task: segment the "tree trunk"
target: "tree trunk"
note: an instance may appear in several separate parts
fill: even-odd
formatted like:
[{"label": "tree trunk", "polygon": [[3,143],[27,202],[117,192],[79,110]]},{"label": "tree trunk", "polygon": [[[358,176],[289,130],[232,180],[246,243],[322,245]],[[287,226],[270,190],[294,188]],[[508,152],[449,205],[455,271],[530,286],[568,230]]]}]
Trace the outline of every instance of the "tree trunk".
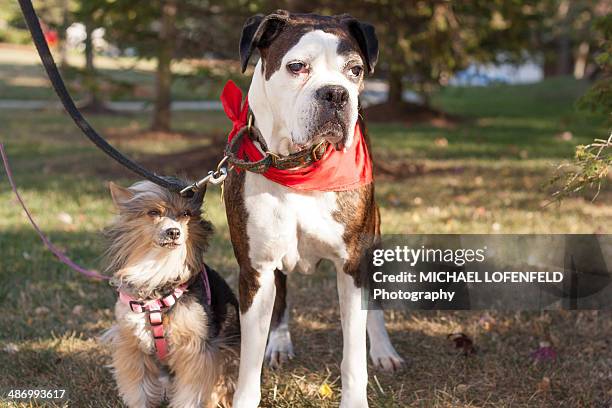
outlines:
[{"label": "tree trunk", "polygon": [[85,68],[87,73],[91,74],[95,73],[94,58],[94,47],[92,35],[93,31],[93,27],[89,23],[85,22],[85,33],[86,35],[84,43],[85,43]]},{"label": "tree trunk", "polygon": [[398,105],[402,103],[403,97],[403,85],[402,80],[404,72],[402,71],[391,69],[389,73],[389,81],[388,79],[389,89],[387,103],[394,105]]},{"label": "tree trunk", "polygon": [[177,0],[167,0],[163,2],[162,11],[159,46],[157,56],[157,63],[155,99],[153,117],[151,128],[156,131],[169,131],[171,123],[171,92],[172,78],[171,65],[174,53],[176,36],[176,28],[175,24],[177,9]]},{"label": "tree trunk", "polygon": [[100,96],[100,90],[97,78],[97,75],[94,62],[95,53],[92,35],[93,29],[92,22],[85,22],[85,29],[86,35],[84,43],[85,43],[85,75],[86,87],[88,90],[88,100],[85,109],[96,112],[104,111],[106,108]]},{"label": "tree trunk", "polygon": [[560,33],[556,41],[557,43],[557,64],[556,75],[572,75],[572,67],[571,42],[569,33],[571,28],[568,17],[571,4],[568,0],[564,0],[559,3],[559,5],[557,14]]},{"label": "tree trunk", "polygon": [[58,30],[58,44],[59,54],[60,68],[64,69],[68,67],[67,52],[67,29],[69,25],[69,19],[68,0],[63,0],[61,4],[62,16],[61,26]]},{"label": "tree trunk", "polygon": [[574,77],[579,80],[584,78],[585,76],[588,59],[590,46],[587,42],[584,41],[579,45],[578,49],[574,67]]},{"label": "tree trunk", "polygon": [[571,46],[570,39],[568,34],[564,32],[559,38],[557,44],[558,49],[557,60],[557,75],[563,75],[563,76],[572,74],[572,63]]}]

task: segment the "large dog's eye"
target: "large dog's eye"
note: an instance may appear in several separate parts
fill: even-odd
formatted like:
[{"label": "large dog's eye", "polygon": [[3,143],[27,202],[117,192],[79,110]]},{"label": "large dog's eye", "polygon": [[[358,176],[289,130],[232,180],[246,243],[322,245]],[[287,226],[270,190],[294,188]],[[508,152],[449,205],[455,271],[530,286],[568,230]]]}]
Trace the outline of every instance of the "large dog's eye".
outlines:
[{"label": "large dog's eye", "polygon": [[355,65],[349,69],[349,75],[354,77],[358,77],[362,74],[363,70],[363,67],[359,65]]},{"label": "large dog's eye", "polygon": [[287,68],[291,73],[295,74],[299,74],[308,72],[307,66],[305,63],[301,62],[292,62],[288,64],[287,63]]},{"label": "large dog's eye", "polygon": [[192,216],[192,212],[189,210],[185,210],[180,213],[181,218],[182,217],[185,218],[190,217]]},{"label": "large dog's eye", "polygon": [[148,211],[147,214],[148,215],[152,217],[157,217],[161,216],[161,211],[157,209],[152,209]]}]

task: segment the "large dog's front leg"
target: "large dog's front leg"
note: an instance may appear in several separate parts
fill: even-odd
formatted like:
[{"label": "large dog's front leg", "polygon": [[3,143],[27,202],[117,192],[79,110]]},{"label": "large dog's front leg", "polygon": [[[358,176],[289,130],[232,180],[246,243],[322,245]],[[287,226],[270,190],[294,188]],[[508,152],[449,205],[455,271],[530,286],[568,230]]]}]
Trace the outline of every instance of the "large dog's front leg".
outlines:
[{"label": "large dog's front leg", "polygon": [[341,408],[363,408],[368,406],[367,397],[367,383],[368,379],[367,370],[366,335],[367,310],[361,310],[361,289],[355,285],[353,277],[343,271],[341,267],[337,270],[337,278],[343,338],[343,355],[341,367],[342,389]]},{"label": "large dog's front leg", "polygon": [[268,341],[266,348],[265,358],[271,368],[275,369],[278,368],[288,360],[294,357],[293,346],[289,330],[289,313],[287,295],[287,276],[279,270],[275,270],[275,281],[276,293]]},{"label": "large dog's front leg", "polygon": [[375,367],[380,368],[386,371],[397,371],[403,368],[405,364],[404,360],[396,351],[391,343],[388,333],[385,327],[384,311],[380,310],[369,310],[367,320],[367,330],[370,341],[370,357]]},{"label": "large dog's front leg", "polygon": [[[260,384],[262,367],[275,296],[274,268],[257,271],[249,269],[241,269],[241,273],[239,289],[241,302],[240,321],[242,334],[238,383],[234,397],[233,408],[246,408],[257,407],[261,397]],[[244,274],[251,274],[247,278]]]}]

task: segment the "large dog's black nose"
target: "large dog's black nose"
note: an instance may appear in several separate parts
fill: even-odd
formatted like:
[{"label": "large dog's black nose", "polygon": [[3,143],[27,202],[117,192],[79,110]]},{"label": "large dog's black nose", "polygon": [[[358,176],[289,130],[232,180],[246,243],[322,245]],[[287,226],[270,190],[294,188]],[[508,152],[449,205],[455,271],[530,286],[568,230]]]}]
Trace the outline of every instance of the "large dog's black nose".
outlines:
[{"label": "large dog's black nose", "polygon": [[178,228],[168,228],[165,232],[167,238],[169,238],[175,240],[179,238],[180,236],[180,229]]},{"label": "large dog's black nose", "polygon": [[316,91],[316,99],[330,105],[337,110],[343,109],[347,103],[349,99],[349,94],[347,89],[341,86],[337,85],[328,85],[321,88]]}]

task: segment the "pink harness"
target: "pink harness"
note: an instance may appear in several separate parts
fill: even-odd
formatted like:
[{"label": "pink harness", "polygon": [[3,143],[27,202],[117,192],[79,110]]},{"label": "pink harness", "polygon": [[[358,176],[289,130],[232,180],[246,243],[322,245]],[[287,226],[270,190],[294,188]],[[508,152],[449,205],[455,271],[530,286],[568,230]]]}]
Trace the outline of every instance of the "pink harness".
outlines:
[{"label": "pink harness", "polygon": [[139,313],[148,313],[148,318],[153,336],[157,356],[160,360],[164,360],[168,353],[168,344],[165,335],[162,312],[165,312],[171,308],[186,290],[186,285],[182,285],[177,288],[171,294],[161,298],[144,301],[140,301],[122,291],[119,291],[119,298],[121,302],[129,306],[132,312]]},{"label": "pink harness", "polygon": [[[187,290],[187,285],[184,284],[174,289],[171,294],[161,298],[142,301],[135,298],[122,291],[119,291],[119,300],[123,303],[129,306],[131,311],[135,313],[148,313],[148,318],[153,336],[156,353],[157,357],[161,360],[165,359],[168,353],[168,343],[165,334],[165,329],[163,321],[163,313],[168,311],[175,305],[177,301]],[[206,297],[206,304],[211,305],[211,294],[206,267],[204,267],[200,275],[204,285]]]}]

